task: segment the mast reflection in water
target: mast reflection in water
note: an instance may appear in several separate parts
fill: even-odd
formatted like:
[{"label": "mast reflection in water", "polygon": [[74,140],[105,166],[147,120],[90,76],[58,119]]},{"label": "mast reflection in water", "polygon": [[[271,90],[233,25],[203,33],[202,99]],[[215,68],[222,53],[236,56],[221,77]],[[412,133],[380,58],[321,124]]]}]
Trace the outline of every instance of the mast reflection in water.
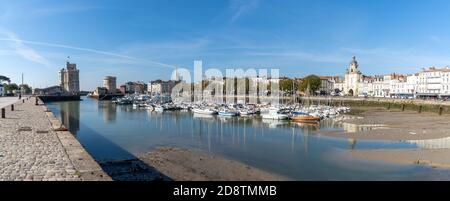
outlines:
[{"label": "mast reflection in water", "polygon": [[92,99],[85,98],[80,102],[56,102],[48,104],[49,109],[59,117],[91,155],[99,162],[112,161],[127,159],[139,154],[148,152],[160,146],[170,146],[193,149],[223,156],[229,159],[236,160],[255,167],[282,175],[297,180],[362,180],[367,179],[398,180],[431,179],[436,177],[442,179],[442,171],[421,166],[409,166],[393,165],[350,158],[346,153],[349,150],[390,148],[391,149],[416,148],[416,144],[408,142],[371,141],[348,139],[339,139],[322,136],[318,134],[320,130],[343,130],[348,127],[341,123],[330,120],[323,121],[319,124],[304,124],[281,121],[264,120],[258,117],[236,117],[226,118],[215,116],[193,114],[189,112],[151,112],[144,109],[134,109],[130,106],[120,106],[108,101],[99,101]]}]

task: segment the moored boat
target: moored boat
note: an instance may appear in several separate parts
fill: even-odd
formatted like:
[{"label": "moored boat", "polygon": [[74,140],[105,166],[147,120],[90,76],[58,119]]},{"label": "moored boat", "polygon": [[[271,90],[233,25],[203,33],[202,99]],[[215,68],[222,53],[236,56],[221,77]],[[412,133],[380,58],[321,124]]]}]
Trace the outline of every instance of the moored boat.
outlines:
[{"label": "moored boat", "polygon": [[275,108],[270,108],[268,112],[261,115],[263,119],[271,119],[280,120],[284,120],[289,118],[289,116],[285,114],[282,114],[278,113],[279,110]]},{"label": "moored boat", "polygon": [[320,117],[316,117],[307,115],[299,115],[295,116],[292,116],[291,119],[292,121],[299,122],[318,122],[320,121]]},{"label": "moored boat", "polygon": [[163,112],[165,110],[164,107],[160,106],[156,106],[155,108],[154,106],[154,111],[159,112]]},{"label": "moored boat", "polygon": [[237,116],[240,114],[238,112],[230,111],[219,111],[218,115],[219,114],[221,116]]},{"label": "moored boat", "polygon": [[196,108],[192,110],[194,113],[201,114],[206,114],[210,115],[217,114],[217,111],[210,109],[204,109]]}]

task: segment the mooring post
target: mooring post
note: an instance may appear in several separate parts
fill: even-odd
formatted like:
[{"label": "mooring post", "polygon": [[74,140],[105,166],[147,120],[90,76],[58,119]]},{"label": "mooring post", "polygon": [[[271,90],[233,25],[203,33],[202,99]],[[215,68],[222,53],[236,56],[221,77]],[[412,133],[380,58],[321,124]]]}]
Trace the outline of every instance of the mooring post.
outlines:
[{"label": "mooring post", "polygon": [[441,105],[439,108],[439,115],[442,115],[443,109],[443,107]]},{"label": "mooring post", "polygon": [[38,105],[38,97],[36,97],[35,100],[35,105]]},{"label": "mooring post", "polygon": [[405,104],[402,104],[402,111],[406,110],[405,109]]},{"label": "mooring post", "polygon": [[11,111],[14,111],[14,104],[12,104],[11,107]]},{"label": "mooring post", "polygon": [[5,108],[2,108],[1,111],[1,118],[5,118]]},{"label": "mooring post", "polygon": [[25,100],[23,98],[22,103],[25,103]]},{"label": "mooring post", "polygon": [[421,113],[422,111],[422,104],[421,106],[420,104],[418,113]]}]

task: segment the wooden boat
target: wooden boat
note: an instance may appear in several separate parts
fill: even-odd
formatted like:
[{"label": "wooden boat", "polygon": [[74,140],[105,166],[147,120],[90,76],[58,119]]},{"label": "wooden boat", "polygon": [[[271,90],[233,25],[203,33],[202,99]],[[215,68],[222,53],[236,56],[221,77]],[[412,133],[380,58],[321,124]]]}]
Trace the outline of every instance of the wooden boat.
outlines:
[{"label": "wooden boat", "polygon": [[299,115],[291,117],[291,120],[297,122],[318,122],[320,121],[320,117],[316,117],[307,115]]}]

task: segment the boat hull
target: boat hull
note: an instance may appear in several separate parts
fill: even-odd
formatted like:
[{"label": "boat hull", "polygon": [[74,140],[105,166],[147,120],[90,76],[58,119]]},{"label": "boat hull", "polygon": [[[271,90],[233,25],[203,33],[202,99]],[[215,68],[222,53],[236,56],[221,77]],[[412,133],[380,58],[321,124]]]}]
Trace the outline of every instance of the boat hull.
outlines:
[{"label": "boat hull", "polygon": [[320,117],[308,116],[295,116],[291,117],[291,120],[297,122],[308,122],[306,123],[318,122],[320,121]]}]

